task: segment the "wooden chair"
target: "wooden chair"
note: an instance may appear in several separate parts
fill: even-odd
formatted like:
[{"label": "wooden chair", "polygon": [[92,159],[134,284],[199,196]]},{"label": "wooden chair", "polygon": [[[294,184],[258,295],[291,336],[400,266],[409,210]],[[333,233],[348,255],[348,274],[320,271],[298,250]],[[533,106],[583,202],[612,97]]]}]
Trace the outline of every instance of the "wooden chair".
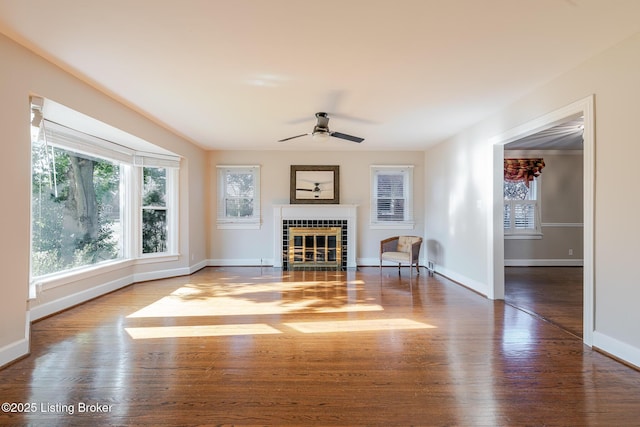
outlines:
[{"label": "wooden chair", "polygon": [[419,253],[422,242],[422,238],[417,236],[394,236],[381,241],[380,244],[380,269],[381,271],[383,261],[398,262],[398,270],[399,274],[402,263],[408,264],[410,268],[410,272],[412,272],[411,268],[415,263],[417,274],[419,274]]}]

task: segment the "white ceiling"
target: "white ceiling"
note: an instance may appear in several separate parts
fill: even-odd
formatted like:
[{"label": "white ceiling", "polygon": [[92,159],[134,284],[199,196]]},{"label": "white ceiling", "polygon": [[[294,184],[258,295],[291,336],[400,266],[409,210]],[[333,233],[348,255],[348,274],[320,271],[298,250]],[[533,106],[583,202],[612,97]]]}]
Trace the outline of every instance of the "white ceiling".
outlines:
[{"label": "white ceiling", "polygon": [[557,125],[510,143],[504,146],[504,150],[583,150],[584,117],[571,119]]},{"label": "white ceiling", "polygon": [[[421,150],[464,129],[608,47],[640,31],[640,1],[634,0],[221,0],[0,0],[0,31],[167,128],[207,149],[242,149]],[[318,111],[329,112],[331,130],[366,138],[362,144],[335,139],[321,146],[307,137],[280,144],[279,139],[311,131]]]}]

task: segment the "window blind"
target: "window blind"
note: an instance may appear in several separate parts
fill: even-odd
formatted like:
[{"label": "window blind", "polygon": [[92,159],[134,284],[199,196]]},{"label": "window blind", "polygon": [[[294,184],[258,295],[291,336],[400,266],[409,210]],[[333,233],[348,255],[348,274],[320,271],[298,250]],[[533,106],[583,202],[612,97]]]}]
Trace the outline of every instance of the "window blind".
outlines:
[{"label": "window blind", "polygon": [[90,156],[109,160],[113,160],[142,167],[146,166],[153,167],[176,168],[180,168],[180,157],[163,154],[149,153],[140,152],[119,144],[115,142],[96,137],[62,125],[44,118],[43,123],[45,138],[45,142],[50,145],[58,148],[69,149]]}]

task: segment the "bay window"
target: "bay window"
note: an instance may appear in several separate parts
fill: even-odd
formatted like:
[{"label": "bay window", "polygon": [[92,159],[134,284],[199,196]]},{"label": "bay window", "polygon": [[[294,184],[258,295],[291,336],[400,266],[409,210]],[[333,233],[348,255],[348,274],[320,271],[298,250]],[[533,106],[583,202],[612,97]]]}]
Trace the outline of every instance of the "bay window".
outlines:
[{"label": "bay window", "polygon": [[[59,123],[49,118],[46,109],[48,104],[55,111],[65,108],[66,114],[76,114],[78,118],[85,119],[82,115],[50,101],[35,97],[32,101],[31,141],[32,199],[31,242],[31,281],[41,282],[61,274],[125,260],[134,260],[142,255],[175,254],[177,249],[177,177],[180,158],[161,149],[154,153],[154,145],[141,140],[136,142],[136,148],[128,147],[122,140],[110,141]],[[112,129],[114,135],[125,133]],[[108,126],[91,119],[102,127]],[[143,146],[144,152],[137,151]]]}]

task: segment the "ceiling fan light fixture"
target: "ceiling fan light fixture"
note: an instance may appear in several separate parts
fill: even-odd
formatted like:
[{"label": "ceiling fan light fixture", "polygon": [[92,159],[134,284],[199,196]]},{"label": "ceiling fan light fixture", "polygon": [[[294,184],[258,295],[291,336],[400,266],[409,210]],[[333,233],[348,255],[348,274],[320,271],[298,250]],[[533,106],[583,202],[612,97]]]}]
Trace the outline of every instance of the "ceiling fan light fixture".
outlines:
[{"label": "ceiling fan light fixture", "polygon": [[323,131],[315,131],[317,132],[313,132],[312,137],[313,140],[317,142],[324,142],[328,140],[330,136],[331,135],[327,132]]}]

